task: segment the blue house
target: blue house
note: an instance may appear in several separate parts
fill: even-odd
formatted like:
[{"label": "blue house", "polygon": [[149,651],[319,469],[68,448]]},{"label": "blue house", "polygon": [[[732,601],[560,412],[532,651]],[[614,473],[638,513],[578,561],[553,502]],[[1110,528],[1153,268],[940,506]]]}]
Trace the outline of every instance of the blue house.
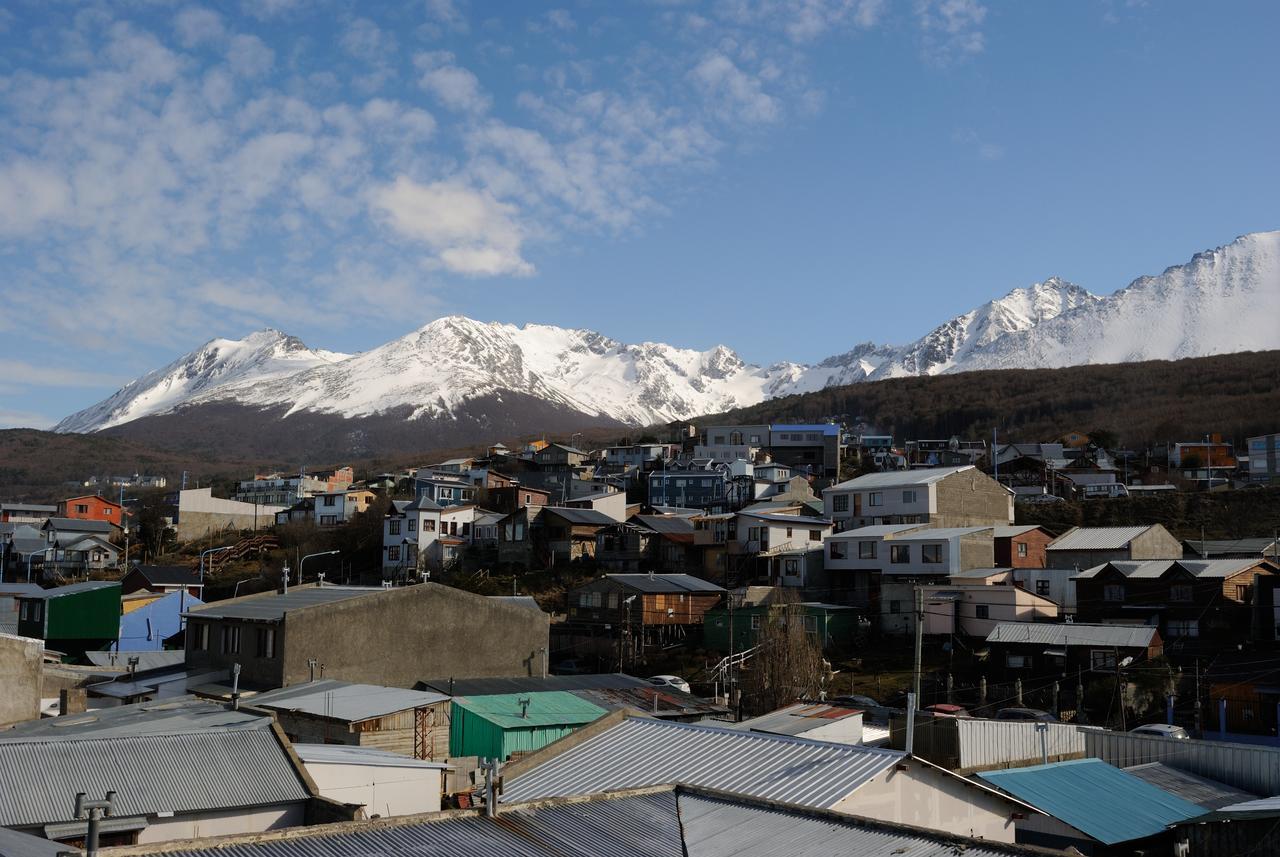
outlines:
[{"label": "blue house", "polygon": [[204,604],[201,600],[189,594],[184,590],[176,590],[144,606],[123,614],[120,620],[120,633],[117,650],[121,652],[146,651],[159,651],[165,648],[164,642],[179,633],[183,627],[182,613]]}]

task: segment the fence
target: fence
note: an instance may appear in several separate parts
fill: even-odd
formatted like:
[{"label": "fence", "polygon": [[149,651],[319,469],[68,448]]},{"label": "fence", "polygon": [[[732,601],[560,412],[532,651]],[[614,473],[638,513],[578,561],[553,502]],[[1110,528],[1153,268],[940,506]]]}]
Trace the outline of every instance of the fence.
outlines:
[{"label": "fence", "polygon": [[1280,749],[1209,741],[1172,739],[1123,733],[1086,730],[1084,736],[1086,756],[1099,758],[1118,767],[1158,762],[1262,796],[1280,795]]},{"label": "fence", "polygon": [[[1086,749],[1083,733],[1090,728],[1071,724],[989,720],[973,718],[935,717],[919,712],[914,727],[913,754],[937,764],[965,774],[975,771],[1040,764],[1047,757],[1050,762],[1083,757]],[[904,749],[906,741],[906,716],[894,714],[891,719],[891,745],[896,749]]]}]

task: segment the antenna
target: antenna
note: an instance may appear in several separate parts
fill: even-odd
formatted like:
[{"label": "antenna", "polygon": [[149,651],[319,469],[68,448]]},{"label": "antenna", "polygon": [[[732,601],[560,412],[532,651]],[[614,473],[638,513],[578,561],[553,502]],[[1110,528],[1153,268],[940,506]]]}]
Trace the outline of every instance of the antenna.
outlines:
[{"label": "antenna", "polygon": [[531,698],[526,697],[518,699],[518,703],[521,707],[521,715],[522,719],[528,719],[528,709],[531,703]]}]

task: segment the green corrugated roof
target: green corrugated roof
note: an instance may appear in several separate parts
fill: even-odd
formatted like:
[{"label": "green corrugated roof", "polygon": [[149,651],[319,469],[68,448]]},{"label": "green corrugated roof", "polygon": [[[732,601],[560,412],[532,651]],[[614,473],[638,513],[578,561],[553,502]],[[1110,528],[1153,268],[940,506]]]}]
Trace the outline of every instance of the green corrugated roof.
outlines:
[{"label": "green corrugated roof", "polygon": [[[504,729],[565,725],[579,725],[593,721],[608,712],[604,709],[563,690],[522,694],[507,694],[461,697],[454,697],[455,704]],[[519,700],[529,700],[526,717],[522,717],[522,707]]]}]

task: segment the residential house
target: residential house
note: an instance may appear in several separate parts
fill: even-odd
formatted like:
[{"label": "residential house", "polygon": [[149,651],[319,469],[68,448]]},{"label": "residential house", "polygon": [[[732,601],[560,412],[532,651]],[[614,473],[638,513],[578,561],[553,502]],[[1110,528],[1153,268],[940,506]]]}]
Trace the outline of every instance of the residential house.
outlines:
[{"label": "residential house", "polygon": [[294,743],[293,749],[314,782],[319,795],[339,803],[361,806],[366,817],[382,819],[440,811],[446,771],[451,767],[443,762],[433,762],[371,748],[327,743],[322,744]]},{"label": "residential house", "polygon": [[879,597],[882,570],[889,561],[889,542],[898,536],[926,530],[924,524],[882,524],[835,532],[824,539],[825,565],[829,589],[839,594],[838,601],[864,607],[871,606]]},{"label": "residential house", "polygon": [[52,552],[45,536],[34,524],[16,523],[0,523],[0,582],[27,581],[31,561],[38,557],[43,560],[47,554]]},{"label": "residential house", "polygon": [[552,564],[571,562],[575,560],[594,558],[598,532],[617,523],[614,519],[602,512],[587,508],[571,508],[556,506],[541,507],[538,527],[534,532],[547,552]]},{"label": "residential house", "polygon": [[[272,718],[257,711],[187,698],[156,703],[128,705],[19,724],[0,734],[0,769],[4,769],[6,793],[25,797],[0,803],[0,826],[75,846],[84,843],[88,821],[76,813],[76,794],[99,800],[114,792],[112,811],[100,826],[100,845],[145,845],[217,834],[252,834],[305,824],[316,795],[281,735],[273,729]],[[327,817],[337,821],[344,817],[339,804],[329,802]]]},{"label": "residential house", "polygon": [[306,497],[297,501],[287,508],[275,513],[275,521],[278,526],[284,526],[292,523],[303,522],[311,523],[315,521],[315,497]]},{"label": "residential house", "polygon": [[552,492],[540,488],[518,484],[489,488],[483,494],[483,507],[507,515],[525,507],[550,505]]},{"label": "residential house", "polygon": [[1264,483],[1273,481],[1280,477],[1280,434],[1260,435],[1246,439],[1248,480],[1253,483]]},{"label": "residential house", "polygon": [[770,713],[736,723],[732,728],[764,734],[785,736],[857,746],[863,743],[863,711],[852,707],[823,703],[799,702]]},{"label": "residential house", "polygon": [[278,473],[255,475],[254,479],[239,481],[231,499],[239,502],[269,506],[289,506],[299,500],[326,491],[339,491],[348,487],[355,481],[354,470],[349,467],[341,467],[327,475],[309,475],[302,473],[295,476]]},{"label": "residential house", "polygon": [[426,476],[421,470],[414,480],[415,497],[420,500],[425,499],[441,506],[468,504],[474,502],[476,489],[465,477],[432,472]]},{"label": "residential house", "polygon": [[1055,538],[1042,527],[1034,525],[997,526],[994,531],[994,565],[998,567],[1015,568],[1045,568],[1047,564],[1046,547]]},{"label": "residential house", "polygon": [[1204,441],[1185,443],[1175,443],[1171,452],[1169,462],[1170,471],[1177,472],[1184,480],[1193,481],[1200,487],[1210,487],[1229,484],[1237,469],[1238,463],[1232,443],[1223,441],[1217,434],[1206,437]]},{"label": "residential house", "polygon": [[120,582],[122,595],[129,595],[140,592],[156,593],[161,595],[176,591],[186,590],[192,597],[201,597],[204,586],[197,571],[187,566],[132,564]]},{"label": "residential house", "polygon": [[[845,745],[713,726],[675,723],[613,714],[581,729],[574,741],[559,742],[507,766],[504,776],[504,801],[516,803],[577,795],[581,796],[651,784],[675,782],[888,822],[978,837],[995,842],[1013,842],[1015,814],[1036,811],[991,789],[899,751]],[[776,853],[793,853],[795,844],[775,843]],[[828,845],[837,854],[850,846]]]},{"label": "residential house", "polygon": [[557,443],[550,443],[533,453],[533,462],[545,471],[553,471],[572,470],[587,464],[588,453],[569,445]]},{"label": "residential house", "polygon": [[1087,758],[998,771],[979,772],[976,776],[1011,796],[1031,804],[1044,813],[1019,819],[1015,823],[1018,842],[1058,849],[1074,848],[1084,854],[1175,854],[1171,826],[1205,814],[1200,806],[1155,786],[1100,759]]},{"label": "residential house", "polygon": [[628,504],[626,494],[615,489],[611,489],[569,499],[560,505],[564,507],[578,509],[590,509],[600,512],[616,522],[622,522],[628,519]]},{"label": "residential house", "polygon": [[450,697],[442,693],[348,682],[329,679],[318,679],[253,695],[245,700],[253,707],[271,711],[290,740],[296,743],[335,745],[379,750],[414,759],[443,760],[449,756]]},{"label": "residential house", "polygon": [[85,521],[99,521],[113,524],[118,527],[124,527],[123,507],[119,504],[95,494],[69,498],[59,502],[57,516],[64,518]]},{"label": "residential house", "polygon": [[[239,662],[245,687],[271,688],[287,686],[320,677],[391,686],[410,686],[424,675],[521,675],[541,669],[541,653],[548,645],[548,616],[542,612],[433,583],[387,588],[320,586],[291,587],[287,593],[263,593],[212,603],[187,614],[186,661],[189,669],[221,671]],[[501,628],[501,635],[487,637],[474,633],[476,628]],[[320,676],[311,675],[316,665],[324,665]]]},{"label": "residential house", "polygon": [[0,523],[27,523],[40,524],[49,518],[58,514],[58,507],[51,505],[16,503],[0,503]]},{"label": "residential house", "polygon": [[120,631],[121,599],[120,583],[112,581],[90,581],[19,595],[17,599],[19,610],[18,635],[44,641],[46,648],[72,656],[82,655],[86,651],[111,647],[116,643]]},{"label": "residential house", "polygon": [[797,472],[833,480],[839,473],[841,460],[840,427],[834,424],[775,424],[770,426],[768,449],[774,461],[791,466]]},{"label": "residential house", "polygon": [[393,501],[383,521],[383,579],[403,578],[448,567],[460,557],[462,551],[470,541],[471,529],[479,510],[472,504],[442,506],[423,496],[413,501]]},{"label": "residential house", "polygon": [[718,604],[725,593],[723,588],[688,574],[650,574],[608,574],[569,590],[567,619],[574,623],[634,629],[635,634],[676,626],[702,626],[704,613]]},{"label": "residential house", "polygon": [[737,499],[740,492],[734,490],[734,475],[728,466],[717,464],[709,459],[694,459],[684,462],[675,461],[648,474],[648,504],[653,505],[666,505],[698,509],[713,513],[726,511],[735,504],[742,505]]},{"label": "residential house", "polygon": [[1088,569],[1113,560],[1122,561],[1165,559],[1180,559],[1183,554],[1182,544],[1160,524],[1124,527],[1074,527],[1045,546],[1047,567]]},{"label": "residential house", "polygon": [[934,527],[1001,526],[1012,524],[1014,519],[1014,495],[1010,490],[971,465],[869,474],[831,486],[822,492],[825,514],[835,522],[837,530],[880,524],[927,524]]},{"label": "residential house", "polygon": [[1078,619],[1096,623],[1141,623],[1158,628],[1165,643],[1203,644],[1216,651],[1229,642],[1241,642],[1251,638],[1255,582],[1261,576],[1271,577],[1280,572],[1280,566],[1269,559],[1108,561],[1076,575]]},{"label": "residential house", "polygon": [[1079,571],[1073,568],[1015,568],[1010,570],[1013,585],[1019,586],[1058,603],[1061,616],[1075,616],[1077,609],[1076,577]]},{"label": "residential house", "polygon": [[315,523],[321,527],[341,526],[349,522],[359,513],[365,512],[376,498],[377,494],[367,489],[341,489],[316,493],[313,498],[314,504],[313,512]]},{"label": "residential house", "polygon": [[[186,623],[182,616],[188,611],[200,607],[204,602],[184,589],[180,588],[158,596],[133,610],[126,609],[118,619],[118,641],[114,648],[119,652],[160,651],[173,648],[182,648],[182,633]],[[128,605],[130,599],[126,596],[123,604]]]},{"label": "residential house", "polygon": [[930,468],[966,465],[973,465],[987,456],[987,447],[983,440],[964,441],[954,436],[947,439],[920,439],[907,441],[905,458],[910,468]]},{"label": "residential house", "polygon": [[[45,581],[64,580],[87,576],[91,572],[98,572],[118,567],[121,549],[103,535],[79,533],[65,530],[56,531],[50,530],[48,535],[55,536],[41,552],[38,566]],[[102,522],[84,521],[80,525],[100,524],[104,526],[112,526]]]},{"label": "residential house", "polygon": [[513,755],[531,753],[570,734],[607,713],[603,708],[565,691],[540,692],[453,697],[450,731],[450,755],[454,757],[469,756],[505,761]]},{"label": "residential house", "polygon": [[1273,537],[1209,540],[1190,539],[1183,541],[1184,555],[1189,558],[1202,559],[1269,558],[1280,563],[1280,540]]},{"label": "residential house", "polygon": [[[920,586],[924,612],[924,633],[930,635],[957,635],[985,639],[1000,623],[1051,622],[1057,620],[1059,613],[1058,605],[1049,599],[1015,586],[987,585],[980,583],[952,583],[942,586]],[[913,605],[908,602],[897,610],[894,624],[882,623],[882,630],[887,633],[914,632],[914,624],[911,620]]]},{"label": "residential house", "polygon": [[606,447],[603,451],[604,455],[604,463],[608,468],[621,469],[638,468],[646,471],[665,458],[667,448],[666,444],[652,443],[637,444]]},{"label": "residential house", "polygon": [[937,583],[958,573],[972,569],[991,568],[994,564],[994,526],[936,528],[900,524],[871,526],[833,534],[825,540],[827,577],[831,589],[845,594],[842,599],[864,607],[902,595],[898,589],[893,596],[883,594],[882,589],[891,584]]},{"label": "residential house", "polygon": [[697,559],[694,547],[694,523],[691,517],[668,515],[635,515],[623,523],[604,528],[598,533],[595,557],[601,567],[618,572],[638,572],[652,570],[663,572],[687,572],[697,567]]},{"label": "residential house", "polygon": [[824,650],[850,651],[863,630],[862,613],[857,608],[814,601],[793,603],[776,601],[776,587],[747,587],[744,596],[732,595],[722,603],[706,611],[703,620],[703,642],[709,650],[722,653],[741,652],[758,645],[760,630],[766,626],[771,615],[785,609],[798,611],[802,616],[806,632],[817,639]]},{"label": "residential house", "polygon": [[1011,674],[1026,677],[1059,676],[1085,671],[1115,675],[1117,664],[1127,659],[1137,662],[1160,656],[1163,651],[1163,642],[1157,628],[1149,626],[1119,625],[1006,622],[998,624],[985,639],[992,652],[991,664],[1005,669]]},{"label": "residential house", "polygon": [[768,448],[770,441],[770,426],[766,424],[756,424],[754,425],[727,425],[706,427],[701,436],[701,445],[710,447],[757,448]]}]

